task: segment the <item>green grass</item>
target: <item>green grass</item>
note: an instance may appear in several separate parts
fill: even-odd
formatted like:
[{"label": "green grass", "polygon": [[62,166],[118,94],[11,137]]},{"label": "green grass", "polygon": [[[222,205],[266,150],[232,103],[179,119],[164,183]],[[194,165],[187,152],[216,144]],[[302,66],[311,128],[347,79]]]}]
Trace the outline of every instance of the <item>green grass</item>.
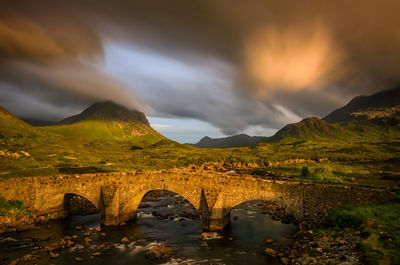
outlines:
[{"label": "green grass", "polygon": [[18,214],[32,214],[31,212],[27,211],[24,210],[24,202],[19,200],[6,200],[4,197],[0,196],[0,215],[4,215],[8,216]]},{"label": "green grass", "polygon": [[13,210],[22,210],[24,206],[24,203],[22,201],[16,200],[9,200],[7,201],[4,197],[0,196],[0,209]]},{"label": "green grass", "polygon": [[343,179],[339,177],[336,177],[332,172],[332,171],[326,168],[317,168],[311,169],[307,166],[303,167],[302,168],[300,178],[301,179],[313,180],[325,183],[343,183]]},{"label": "green grass", "polygon": [[345,228],[344,227],[357,229],[361,228],[365,230],[366,237],[361,240],[361,248],[365,256],[365,262],[368,264],[400,264],[400,201],[389,202],[379,205],[368,205],[356,207],[343,207],[331,211],[328,217],[328,222],[331,227]]},{"label": "green grass", "polygon": [[[398,185],[400,178],[400,174],[398,170],[400,163],[400,141],[395,139],[367,142],[328,140],[313,141],[309,140],[279,143],[261,143],[252,147],[217,149],[202,149],[180,144],[167,140],[158,141],[151,136],[139,137],[132,139],[95,139],[61,135],[47,129],[43,131],[40,127],[34,131],[18,132],[0,131],[4,136],[0,141],[0,150],[7,150],[13,152],[19,152],[21,158],[1,157],[0,162],[0,177],[12,177],[46,175],[51,175],[65,172],[60,168],[76,168],[76,172],[87,172],[88,167],[96,168],[102,171],[119,171],[141,169],[162,169],[174,167],[185,167],[191,164],[199,165],[209,162],[222,162],[228,165],[234,163],[255,163],[261,166],[266,174],[297,178],[301,175],[302,167],[306,166],[317,175],[327,175],[324,168],[330,171],[334,177],[332,182],[358,182],[370,185]],[[327,157],[328,162],[308,164],[282,164],[278,166],[268,166],[268,161],[283,161],[296,158],[316,160]],[[29,157],[22,155],[21,151],[29,152]],[[331,182],[332,178],[328,178],[326,182]]]}]

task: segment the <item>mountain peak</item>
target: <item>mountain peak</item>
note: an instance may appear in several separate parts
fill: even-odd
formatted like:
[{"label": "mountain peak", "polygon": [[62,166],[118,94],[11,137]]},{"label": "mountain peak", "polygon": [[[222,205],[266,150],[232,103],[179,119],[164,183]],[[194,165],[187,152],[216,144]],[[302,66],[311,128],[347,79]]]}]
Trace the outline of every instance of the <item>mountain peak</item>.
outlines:
[{"label": "mountain peak", "polygon": [[347,122],[353,120],[367,119],[378,118],[389,118],[398,115],[400,107],[400,87],[382,91],[369,96],[359,96],[355,97],[345,106],[334,111],[322,119],[330,123],[341,122]]},{"label": "mountain peak", "polygon": [[134,122],[139,122],[149,126],[150,125],[144,113],[136,110],[131,110],[127,108],[112,101],[96,102],[90,106],[81,113],[77,115],[62,120],[59,124],[71,124],[89,120],[115,121]]}]

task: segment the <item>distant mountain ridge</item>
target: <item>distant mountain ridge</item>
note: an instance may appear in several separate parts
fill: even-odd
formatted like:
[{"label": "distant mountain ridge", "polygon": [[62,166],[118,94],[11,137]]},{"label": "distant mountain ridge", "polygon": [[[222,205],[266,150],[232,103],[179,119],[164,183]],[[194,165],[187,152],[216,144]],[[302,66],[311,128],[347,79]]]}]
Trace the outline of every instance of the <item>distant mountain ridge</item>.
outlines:
[{"label": "distant mountain ridge", "polygon": [[[206,148],[218,148],[243,147],[255,145],[261,142],[282,142],[304,140],[317,140],[338,139],[344,140],[355,139],[359,140],[363,137],[368,137],[372,139],[381,139],[387,137],[398,137],[400,133],[400,88],[383,91],[369,96],[356,97],[345,106],[334,111],[322,120],[316,117],[307,118],[297,123],[289,124],[283,127],[273,137],[253,136],[242,134],[220,138],[211,138],[206,136],[197,143],[191,145],[195,147]],[[144,113],[127,108],[110,101],[94,103],[79,114],[69,117],[54,125],[42,127],[33,127],[15,116],[0,106],[0,135],[8,134],[12,135],[30,133],[53,133],[71,138],[84,138],[90,140],[100,139],[105,140],[126,140],[137,143],[141,146],[150,146],[166,138],[150,127],[149,123]],[[167,146],[168,141],[158,143]]]},{"label": "distant mountain ridge", "polygon": [[40,119],[26,118],[20,117],[20,119],[29,124],[32,126],[47,126],[56,124],[58,122],[53,121],[41,120]]},{"label": "distant mountain ridge", "polygon": [[250,136],[246,134],[238,134],[240,135],[236,135],[222,138],[211,138],[207,136],[203,137],[199,142],[195,144],[191,144],[192,146],[200,148],[223,148],[238,147],[242,147],[254,145],[267,139],[267,137],[259,136]]},{"label": "distant mountain ridge", "polygon": [[352,99],[347,105],[334,111],[322,119],[330,123],[341,122],[347,122],[353,120],[367,119],[380,118],[390,118],[396,116],[400,116],[400,87],[395,88],[379,92],[369,96],[358,96]]},{"label": "distant mountain ridge", "polygon": [[[346,139],[363,137],[369,134],[374,137],[380,137],[385,135],[396,134],[400,129],[400,87],[383,91],[368,96],[358,96],[354,98],[345,106],[334,111],[322,119],[315,117],[306,118],[301,121],[296,123],[288,124],[279,130],[271,137],[253,137],[246,135],[237,135],[221,138],[214,139],[209,137],[205,137],[196,144],[192,144],[192,146],[203,148],[218,148],[241,147],[254,145],[263,142],[272,142],[287,141],[299,139],[339,139],[341,138]],[[346,124],[338,124],[341,122],[346,122]]]}]

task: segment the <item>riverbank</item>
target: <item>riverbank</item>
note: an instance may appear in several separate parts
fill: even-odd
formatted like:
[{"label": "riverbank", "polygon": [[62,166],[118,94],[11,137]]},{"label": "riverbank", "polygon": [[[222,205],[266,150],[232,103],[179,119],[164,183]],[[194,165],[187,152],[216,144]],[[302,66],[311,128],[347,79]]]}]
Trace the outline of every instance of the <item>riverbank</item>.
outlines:
[{"label": "riverbank", "polygon": [[400,249],[400,204],[397,200],[379,205],[370,205],[354,207],[345,207],[339,208],[330,212],[327,223],[321,224],[319,228],[311,228],[309,223],[304,222],[300,223],[298,232],[293,235],[293,242],[288,248],[275,248],[272,246],[267,247],[266,254],[275,257],[279,257],[282,264],[339,264],[343,265],[360,264],[400,264],[400,254],[398,250]]},{"label": "riverbank", "polygon": [[11,213],[7,215],[0,215],[0,234],[12,232],[29,230],[38,228],[38,226],[46,223],[52,220],[60,219],[65,217],[65,215],[61,215],[57,213],[45,215],[37,215],[30,213]]}]

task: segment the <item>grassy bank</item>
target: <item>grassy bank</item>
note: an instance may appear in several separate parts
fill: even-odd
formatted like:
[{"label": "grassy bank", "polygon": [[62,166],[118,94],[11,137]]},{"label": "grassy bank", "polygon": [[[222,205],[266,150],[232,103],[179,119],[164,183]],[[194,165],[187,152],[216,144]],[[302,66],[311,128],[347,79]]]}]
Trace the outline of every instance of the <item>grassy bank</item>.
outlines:
[{"label": "grassy bank", "polygon": [[400,201],[393,202],[389,202],[381,205],[368,205],[356,207],[343,207],[332,211],[328,218],[330,227],[338,229],[349,228],[355,230],[361,230],[360,239],[360,243],[361,249],[364,255],[364,260],[366,264],[383,264],[400,264]]}]

